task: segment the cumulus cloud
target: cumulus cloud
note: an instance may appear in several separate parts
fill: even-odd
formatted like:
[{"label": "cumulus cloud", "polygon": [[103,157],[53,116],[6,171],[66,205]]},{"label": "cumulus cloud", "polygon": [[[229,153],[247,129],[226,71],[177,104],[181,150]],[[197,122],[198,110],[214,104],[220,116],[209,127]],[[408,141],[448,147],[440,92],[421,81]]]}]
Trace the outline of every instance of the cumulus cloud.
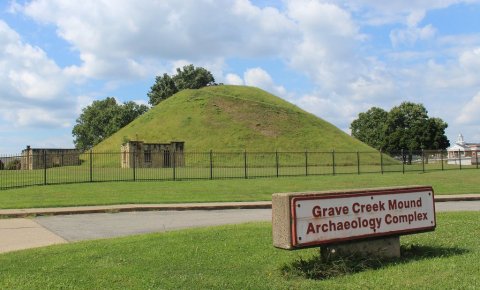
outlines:
[{"label": "cumulus cloud", "polygon": [[436,0],[412,1],[396,0],[385,1],[381,0],[359,0],[355,1],[341,0],[332,0],[333,2],[348,8],[351,11],[362,14],[358,16],[368,25],[380,25],[396,23],[412,24],[417,23],[422,19],[425,12],[430,10],[447,8],[447,7],[458,4],[464,4],[479,3],[479,0],[444,0],[440,1]]},{"label": "cumulus cloud", "polygon": [[299,32],[301,39],[293,48],[287,59],[292,67],[307,74],[320,86],[330,90],[341,90],[343,84],[357,78],[359,72],[359,68],[362,67],[361,60],[356,52],[359,43],[364,37],[359,31],[359,27],[353,21],[349,12],[335,5],[327,3],[322,3],[318,1],[302,0],[288,2],[288,15],[297,22]]},{"label": "cumulus cloud", "polygon": [[476,47],[476,48],[466,51],[462,52],[459,58],[459,60],[461,67],[469,71],[474,72],[478,72],[480,69],[480,47]]},{"label": "cumulus cloud", "polygon": [[4,22],[0,20],[0,44],[4,49],[0,51],[0,92],[0,100],[2,104],[0,108],[0,116],[14,126],[65,126],[70,118],[65,112],[65,108],[74,105],[75,101],[70,100],[66,94],[66,88],[71,80],[64,76],[62,69],[57,66],[55,62],[48,58],[46,54],[42,49],[23,42],[20,36]]},{"label": "cumulus cloud", "polygon": [[240,75],[230,73],[225,76],[225,82],[226,84],[235,85],[243,85],[244,83],[243,79],[239,76]]},{"label": "cumulus cloud", "polygon": [[396,29],[391,31],[390,35],[390,39],[394,47],[397,47],[402,44],[411,45],[415,44],[418,40],[425,40],[432,39],[436,33],[436,29],[430,24],[423,27],[409,27],[406,29]]},{"label": "cumulus cloud", "polygon": [[245,85],[250,86],[258,87],[270,92],[274,94],[285,98],[287,97],[287,93],[286,89],[282,86],[276,85],[271,77],[266,71],[262,69],[257,67],[257,68],[248,69],[244,74],[244,81]]},{"label": "cumulus cloud", "polygon": [[41,49],[22,42],[21,37],[4,22],[0,20],[0,43],[4,49],[0,53],[0,59],[3,60],[0,66],[0,85],[5,93],[12,95],[20,95],[23,99],[40,100],[51,99],[59,96],[60,92],[64,89],[66,81],[61,75],[61,69],[51,60],[46,56],[45,52]]},{"label": "cumulus cloud", "polygon": [[464,105],[462,109],[459,113],[459,115],[456,120],[459,124],[466,125],[471,125],[478,124],[480,121],[480,115],[478,114],[478,110],[480,107],[480,92],[478,92],[471,100]]},{"label": "cumulus cloud", "polygon": [[22,9],[25,14],[40,22],[56,25],[59,36],[67,41],[80,55],[82,62],[81,66],[73,66],[68,69],[73,74],[96,78],[124,77],[129,78],[142,77],[152,68],[162,63],[184,59],[196,62],[219,56],[256,56],[269,55],[285,46],[293,33],[294,24],[274,7],[258,8],[246,0],[224,1],[210,1],[206,0],[192,1],[145,1],[140,5],[134,1],[123,0],[119,1],[103,1],[89,0],[80,2],[55,0],[38,0],[27,3]]},{"label": "cumulus cloud", "polygon": [[343,130],[347,132],[351,122],[359,111],[365,108],[365,105],[360,105],[343,98],[336,98],[333,96],[323,96],[317,93],[305,95],[298,99],[295,104],[307,111],[320,117],[334,124]]}]

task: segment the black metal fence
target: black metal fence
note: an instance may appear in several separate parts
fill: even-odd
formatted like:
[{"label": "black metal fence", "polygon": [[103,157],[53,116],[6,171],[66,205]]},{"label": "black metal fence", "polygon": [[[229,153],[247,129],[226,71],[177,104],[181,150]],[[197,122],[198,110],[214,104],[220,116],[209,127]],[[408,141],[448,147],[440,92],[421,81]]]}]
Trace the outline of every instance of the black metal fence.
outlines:
[{"label": "black metal fence", "polygon": [[11,156],[0,156],[0,189],[36,185],[113,181],[178,180],[272,177],[377,173],[421,171],[479,169],[479,151],[456,152],[438,151],[399,152],[394,154],[388,154],[377,152],[340,152],[336,151],[322,152],[311,151],[295,152],[174,152],[165,151],[153,152],[111,152],[53,153],[46,150],[35,154]]}]

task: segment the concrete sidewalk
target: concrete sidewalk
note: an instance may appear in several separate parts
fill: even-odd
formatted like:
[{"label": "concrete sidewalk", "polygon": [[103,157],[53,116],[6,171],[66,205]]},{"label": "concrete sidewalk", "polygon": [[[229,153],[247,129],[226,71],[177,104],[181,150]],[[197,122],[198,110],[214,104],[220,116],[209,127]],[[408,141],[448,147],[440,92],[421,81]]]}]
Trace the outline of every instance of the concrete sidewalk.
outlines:
[{"label": "concrete sidewalk", "polygon": [[[171,211],[194,210],[211,210],[234,209],[267,209],[271,208],[271,201],[256,201],[254,202],[224,202],[202,203],[189,203],[167,204],[135,204],[113,205],[89,206],[66,207],[46,208],[11,209],[6,209],[0,210],[0,218],[20,218],[32,216],[55,215],[83,214],[94,213],[107,213],[124,212],[147,211]],[[462,201],[480,201],[480,194],[464,194],[462,195],[439,195],[435,196],[435,202]]]},{"label": "concrete sidewalk", "polygon": [[56,244],[68,243],[66,240],[45,228],[33,220],[21,218],[15,218],[11,219],[0,219],[0,253],[45,246]]}]

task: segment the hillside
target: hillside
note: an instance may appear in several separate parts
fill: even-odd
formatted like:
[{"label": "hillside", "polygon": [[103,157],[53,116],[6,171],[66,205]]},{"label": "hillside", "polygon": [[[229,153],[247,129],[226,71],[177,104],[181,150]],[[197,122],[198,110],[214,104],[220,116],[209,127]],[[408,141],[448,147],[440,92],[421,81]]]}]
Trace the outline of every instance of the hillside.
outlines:
[{"label": "hillside", "polygon": [[225,86],[206,87],[198,90],[185,90],[178,93],[156,106],[95,147],[93,151],[101,151],[118,152],[124,140],[140,140],[150,143],[158,143],[174,141],[185,141],[185,151],[237,151],[241,150],[254,151],[302,151],[306,149],[310,151],[330,151],[334,149],[338,151],[375,151],[375,150],[345,133],[329,123],[311,114],[284,100],[257,88],[240,86]]}]

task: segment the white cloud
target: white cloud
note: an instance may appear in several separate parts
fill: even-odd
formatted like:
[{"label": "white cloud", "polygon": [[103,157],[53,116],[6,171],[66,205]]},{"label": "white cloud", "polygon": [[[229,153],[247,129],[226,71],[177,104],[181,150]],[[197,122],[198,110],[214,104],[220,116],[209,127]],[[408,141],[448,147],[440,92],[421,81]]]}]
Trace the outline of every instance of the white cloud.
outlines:
[{"label": "white cloud", "polygon": [[67,86],[72,81],[64,75],[62,70],[46,54],[42,49],[23,42],[20,36],[4,22],[0,20],[0,43],[4,49],[0,51],[0,95],[0,100],[2,104],[0,108],[0,116],[9,122],[12,127],[40,126],[66,126],[71,118],[68,113],[73,112],[68,108],[75,104],[75,100],[70,100],[67,91]]},{"label": "white cloud", "polygon": [[4,49],[0,53],[0,86],[2,89],[4,99],[6,94],[12,96],[18,95],[22,98],[34,100],[46,100],[58,97],[65,87],[66,79],[62,77],[60,68],[51,60],[46,56],[45,52],[41,49],[22,42],[21,37],[4,22],[0,20],[0,43]]},{"label": "white cloud", "polygon": [[341,129],[347,132],[350,124],[358,112],[365,108],[365,106],[355,103],[343,98],[336,96],[325,97],[318,94],[314,93],[303,96],[295,102],[299,107],[328,121],[336,125]]},{"label": "white cloud", "polygon": [[365,37],[359,31],[359,26],[353,21],[349,12],[335,5],[317,1],[303,0],[288,2],[288,15],[297,23],[301,41],[297,43],[286,57],[288,61],[293,68],[306,74],[315,81],[317,85],[327,90],[342,93],[345,84],[357,79],[364,65],[357,52],[360,44]]},{"label": "white cloud", "polygon": [[57,115],[47,108],[42,108],[38,107],[36,108],[23,108],[15,110],[10,110],[5,112],[4,115],[5,119],[18,126],[23,127],[69,127],[71,124],[66,120]]},{"label": "white cloud", "polygon": [[456,119],[456,123],[457,122],[462,125],[477,125],[480,121],[480,116],[478,113],[480,106],[480,92],[478,92],[471,100],[464,105],[459,113],[459,115]]},{"label": "white cloud", "polygon": [[479,0],[444,0],[440,1],[436,0],[411,1],[397,0],[383,1],[385,0],[359,0],[355,1],[343,0],[331,0],[334,2],[345,7],[351,11],[362,14],[359,16],[367,25],[380,25],[396,23],[402,23],[412,25],[416,25],[422,19],[425,12],[426,11],[437,9],[443,9],[456,4],[464,4],[479,3]]},{"label": "white cloud", "polygon": [[471,50],[464,51],[460,56],[459,58],[459,62],[462,68],[463,68],[468,71],[473,72],[477,75],[480,68],[480,47],[478,47]]},{"label": "white cloud", "polygon": [[239,76],[240,75],[230,73],[225,76],[225,82],[226,84],[237,85],[243,85],[244,83],[243,79]]},{"label": "white cloud", "polygon": [[197,1],[143,1],[141,5],[135,1],[103,1],[89,0],[80,2],[55,0],[38,0],[27,3],[22,12],[40,22],[54,24],[60,37],[66,40],[80,55],[82,65],[70,67],[68,71],[73,74],[95,78],[135,78],[142,77],[159,65],[184,59],[197,63],[221,56],[262,56],[274,54],[278,50],[288,46],[293,35],[294,25],[288,18],[276,9],[268,7],[263,9],[256,7],[246,0],[224,1],[201,0]]},{"label": "white cloud", "polygon": [[257,68],[248,69],[244,74],[244,81],[245,85],[250,86],[258,87],[278,96],[285,98],[287,97],[287,93],[286,89],[282,86],[276,85],[271,77],[266,71],[262,69],[257,67]]},{"label": "white cloud", "polygon": [[417,41],[421,40],[425,40],[432,39],[436,33],[436,29],[430,24],[423,27],[409,27],[406,29],[396,29],[391,31],[390,35],[390,39],[394,47],[404,44],[409,45],[414,45]]}]

